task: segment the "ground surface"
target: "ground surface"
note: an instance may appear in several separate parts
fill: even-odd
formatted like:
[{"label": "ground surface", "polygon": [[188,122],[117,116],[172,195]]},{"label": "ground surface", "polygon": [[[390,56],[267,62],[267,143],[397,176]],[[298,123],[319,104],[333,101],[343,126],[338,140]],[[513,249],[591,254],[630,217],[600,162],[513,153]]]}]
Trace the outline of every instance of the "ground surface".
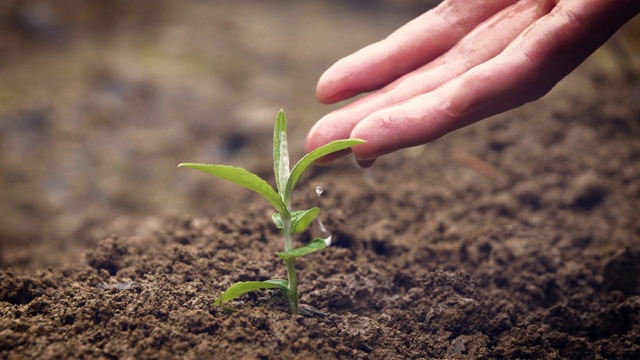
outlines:
[{"label": "ground surface", "polygon": [[[29,226],[4,227],[0,284],[0,357],[5,358],[451,358],[573,358],[632,359],[640,357],[640,141],[640,105],[637,73],[631,61],[607,61],[607,53],[601,53],[537,102],[452,134],[431,144],[385,157],[371,170],[356,169],[347,159],[328,169],[317,169],[300,184],[293,202],[299,207],[322,206],[321,218],[333,235],[334,246],[297,261],[302,305],[314,310],[303,316],[290,316],[286,298],[276,291],[257,292],[223,307],[211,306],[216,295],[232,282],[284,277],[284,267],[273,254],[281,249],[281,240],[270,219],[271,211],[265,201],[188,169],[180,179],[203,180],[185,194],[212,202],[174,216],[154,215],[123,223],[117,216],[88,216],[72,234],[48,238],[29,233]],[[269,152],[269,129],[274,116],[263,109],[250,114],[267,113],[266,125],[235,128],[221,122],[213,133],[220,142],[232,132],[242,139],[239,153],[209,160],[244,164],[265,177],[270,173],[263,159]],[[208,160],[195,139],[193,148],[167,157],[166,162]],[[150,95],[174,99],[164,78],[157,81]],[[113,156],[163,159],[150,145],[147,153],[134,151]],[[25,207],[3,205],[24,218],[37,206],[27,198]],[[147,196],[159,184],[114,190]],[[128,210],[146,208],[160,205],[133,199]],[[100,123],[104,131],[122,128],[122,123]],[[12,131],[26,131],[3,125],[5,143]],[[153,146],[179,146],[162,137]],[[3,166],[20,163],[6,154]],[[325,189],[321,197],[314,195],[317,185]],[[117,213],[123,205],[116,201],[111,210]],[[299,241],[309,241],[310,233],[303,233]],[[108,163],[118,169],[119,157]],[[23,113],[11,109],[4,117]],[[93,192],[107,191],[97,184]],[[57,121],[51,132],[61,131]],[[48,124],[42,121],[14,123]],[[23,168],[23,177],[33,176]]]}]

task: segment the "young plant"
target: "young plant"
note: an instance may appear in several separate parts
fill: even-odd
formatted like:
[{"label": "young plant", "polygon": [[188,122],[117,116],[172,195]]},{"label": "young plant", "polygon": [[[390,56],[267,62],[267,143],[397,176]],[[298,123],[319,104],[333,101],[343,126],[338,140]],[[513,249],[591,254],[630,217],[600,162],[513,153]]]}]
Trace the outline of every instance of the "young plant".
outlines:
[{"label": "young plant", "polygon": [[189,167],[235,183],[262,195],[276,210],[272,217],[273,222],[281,231],[284,237],[284,251],[275,254],[284,261],[287,271],[287,279],[274,279],[263,281],[256,281],[238,282],[230,287],[215,300],[217,305],[258,289],[275,288],[283,290],[288,297],[292,314],[299,314],[298,303],[299,293],[297,289],[297,277],[294,263],[296,258],[309,254],[322,249],[329,245],[330,241],[320,238],[313,239],[307,246],[293,248],[293,233],[301,233],[315,220],[321,210],[317,206],[307,210],[291,210],[291,195],[296,184],[308,167],[316,160],[326,155],[363,143],[361,139],[349,139],[333,141],[306,154],[290,171],[286,121],[284,113],[281,109],[276,118],[274,129],[273,148],[274,172],[277,191],[262,178],[242,168],[224,165],[213,165],[189,163],[181,163],[178,167]]}]

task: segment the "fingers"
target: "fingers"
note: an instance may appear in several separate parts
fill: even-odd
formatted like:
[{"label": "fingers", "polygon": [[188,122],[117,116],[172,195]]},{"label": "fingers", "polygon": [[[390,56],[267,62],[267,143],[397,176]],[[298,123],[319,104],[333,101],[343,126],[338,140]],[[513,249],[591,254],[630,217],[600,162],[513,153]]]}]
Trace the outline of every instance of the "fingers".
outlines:
[{"label": "fingers", "polygon": [[626,6],[612,6],[605,0],[568,0],[559,3],[549,14],[536,21],[519,35],[497,56],[476,66],[433,91],[415,97],[405,102],[374,112],[355,125],[349,136],[366,139],[367,143],[358,146],[353,149],[356,159],[362,162],[372,160],[384,154],[403,148],[422,144],[438,138],[451,131],[497,113],[510,109],[543,96],[562,78],[612,35],[621,25],[638,12],[639,5],[629,6],[633,1],[626,1]]},{"label": "fingers", "polygon": [[[307,140],[307,150],[311,150],[331,141],[349,137],[353,129],[359,122],[370,114],[386,107],[396,105],[413,97],[433,90],[475,66],[497,55],[523,30],[534,21],[547,13],[550,6],[549,1],[543,2],[536,0],[523,0],[502,10],[488,20],[477,27],[443,55],[418,69],[397,80],[380,90],[368,95],[341,109],[329,114],[321,119],[310,131]],[[345,153],[322,159],[320,163],[327,163]]]},{"label": "fingers", "polygon": [[500,10],[516,2],[516,0],[448,0],[402,27],[382,41],[370,45],[339,61],[325,72],[319,80],[316,91],[317,98],[323,103],[333,103],[353,96],[359,93],[376,89],[413,70],[431,61],[448,50],[476,26]]}]

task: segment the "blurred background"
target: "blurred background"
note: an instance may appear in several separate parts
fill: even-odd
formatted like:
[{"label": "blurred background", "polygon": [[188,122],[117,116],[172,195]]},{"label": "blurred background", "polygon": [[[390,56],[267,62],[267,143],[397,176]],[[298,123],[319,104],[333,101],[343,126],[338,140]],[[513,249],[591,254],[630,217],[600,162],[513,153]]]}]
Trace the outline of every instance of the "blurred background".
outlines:
[{"label": "blurred background", "polygon": [[303,154],[304,135],[313,123],[332,108],[315,101],[315,83],[322,72],[336,60],[384,36],[436,3],[427,1],[293,1],[45,0],[1,0],[0,9],[0,266],[27,266],[38,260],[52,262],[46,255],[52,251],[66,253],[70,260],[96,239],[117,231],[142,231],[163,215],[188,215],[215,216],[242,208],[255,199],[254,195],[190,170],[176,168],[179,162],[225,163],[246,167],[266,177],[271,173],[272,124],[279,109],[283,107],[289,120],[292,157],[296,159]]},{"label": "blurred background", "polygon": [[[304,138],[311,125],[334,107],[318,104],[314,94],[316,82],[321,73],[338,59],[385,36],[414,17],[435,6],[438,1],[396,0],[231,1],[197,0],[0,0],[0,267],[20,267],[50,265],[72,261],[96,240],[113,232],[141,233],[155,227],[164,215],[217,216],[240,209],[258,198],[252,193],[187,169],[176,169],[179,162],[233,163],[270,178],[272,126],[277,111],[283,107],[289,120],[292,158],[302,157]],[[592,60],[604,66],[617,66],[618,61],[629,61],[630,40],[637,39],[637,27],[629,27]],[[58,259],[47,256],[52,252],[65,254]],[[352,166],[346,159],[342,167]]]}]

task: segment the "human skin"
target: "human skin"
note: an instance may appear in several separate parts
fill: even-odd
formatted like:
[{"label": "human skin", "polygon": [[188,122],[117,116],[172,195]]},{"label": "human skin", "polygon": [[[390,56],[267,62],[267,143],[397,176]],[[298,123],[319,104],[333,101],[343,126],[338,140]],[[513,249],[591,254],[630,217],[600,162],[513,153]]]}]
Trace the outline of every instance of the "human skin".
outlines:
[{"label": "human skin", "polygon": [[[369,168],[378,157],[403,148],[425,144],[457,129],[540,98],[605,42],[625,23],[640,12],[640,0],[446,0],[440,5],[408,23],[383,40],[368,46],[338,61],[320,77],[316,90],[317,99],[324,103],[335,103],[362,93],[368,94],[320,119],[309,132],[306,141],[306,150],[310,151],[330,141],[352,137],[368,141],[351,149],[360,166]],[[344,151],[316,161],[320,165],[325,165],[350,151]]]}]

